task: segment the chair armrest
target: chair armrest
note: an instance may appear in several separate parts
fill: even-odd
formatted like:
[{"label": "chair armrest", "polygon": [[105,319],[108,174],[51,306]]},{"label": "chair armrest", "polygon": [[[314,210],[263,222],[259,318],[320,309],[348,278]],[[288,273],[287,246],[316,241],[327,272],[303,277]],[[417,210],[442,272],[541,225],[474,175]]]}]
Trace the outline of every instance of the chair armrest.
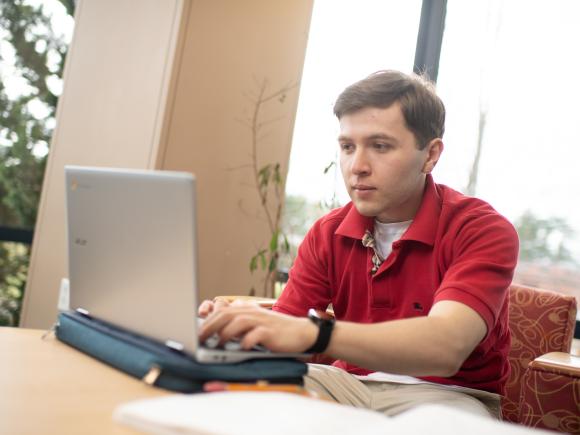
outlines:
[{"label": "chair armrest", "polygon": [[[232,295],[224,295],[222,296],[217,296],[214,300],[222,300],[227,302],[231,304],[235,301],[239,301],[250,302],[258,305],[264,308],[271,309],[277,300],[273,298],[258,297],[254,296]],[[330,305],[325,312],[334,317],[334,311]]]},{"label": "chair armrest", "polygon": [[522,381],[522,388],[520,397],[518,421],[527,426],[552,430],[569,433],[580,433],[580,415],[578,411],[578,399],[577,395],[580,390],[580,357],[560,352],[552,352],[537,358],[528,365]]},{"label": "chair armrest", "polygon": [[231,295],[227,295],[225,296],[219,296],[215,298],[221,300],[225,301],[229,303],[233,303],[235,301],[241,301],[253,303],[258,305],[264,308],[272,308],[277,299],[251,296]]},{"label": "chair armrest", "polygon": [[529,364],[529,369],[540,370],[561,375],[580,378],[580,357],[561,352],[551,352],[537,358]]}]

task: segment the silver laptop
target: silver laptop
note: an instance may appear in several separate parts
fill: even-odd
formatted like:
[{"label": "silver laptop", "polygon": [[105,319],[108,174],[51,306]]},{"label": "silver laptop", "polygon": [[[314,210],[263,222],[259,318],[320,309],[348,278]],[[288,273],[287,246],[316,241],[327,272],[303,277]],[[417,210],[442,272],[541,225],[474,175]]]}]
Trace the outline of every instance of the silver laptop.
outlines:
[{"label": "silver laptop", "polygon": [[174,349],[188,354],[201,362],[235,362],[253,358],[273,358],[305,356],[302,354],[269,352],[265,349],[246,351],[236,349],[240,343],[229,343],[224,350],[199,345],[197,307],[199,302],[197,261],[195,177],[190,173],[67,166],[65,170],[70,290],[70,308],[86,315],[144,335],[161,342]]}]

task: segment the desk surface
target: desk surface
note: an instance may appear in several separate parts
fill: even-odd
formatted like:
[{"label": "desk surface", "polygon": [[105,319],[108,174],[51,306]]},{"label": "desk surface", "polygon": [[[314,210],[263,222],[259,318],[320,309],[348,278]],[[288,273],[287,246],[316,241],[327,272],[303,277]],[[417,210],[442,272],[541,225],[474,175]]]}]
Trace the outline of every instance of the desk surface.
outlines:
[{"label": "desk surface", "polygon": [[134,399],[164,396],[170,393],[146,385],[135,379],[103,364],[60,342],[52,334],[45,340],[40,340],[44,331],[15,328],[0,328],[0,434],[135,434],[135,432],[112,421],[112,413],[117,405]]}]

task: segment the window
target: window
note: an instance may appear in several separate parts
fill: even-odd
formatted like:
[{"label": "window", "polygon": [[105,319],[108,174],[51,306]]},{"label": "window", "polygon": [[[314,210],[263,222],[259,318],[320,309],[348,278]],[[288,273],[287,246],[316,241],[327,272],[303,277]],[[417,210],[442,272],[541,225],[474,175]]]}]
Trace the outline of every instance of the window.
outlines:
[{"label": "window", "polygon": [[498,0],[471,2],[449,0],[438,79],[438,91],[446,105],[448,114],[445,138],[446,149],[435,173],[436,180],[486,200],[515,224],[521,240],[520,259],[514,281],[575,295],[580,303],[580,206],[576,198],[580,197],[580,184],[576,179],[576,165],[580,152],[576,125],[580,112],[577,107],[580,91],[575,83],[580,59],[574,55],[580,35],[576,20],[580,13],[580,3],[573,0],[548,1]]},{"label": "window", "polygon": [[[515,281],[574,295],[580,300],[580,206],[575,198],[580,197],[580,184],[575,180],[574,171],[580,147],[574,131],[579,112],[575,105],[580,98],[580,90],[574,83],[580,60],[574,53],[580,32],[574,18],[580,15],[580,4],[574,0],[515,0],[511,2],[489,0],[476,3],[448,0],[437,88],[447,108],[445,151],[434,173],[437,181],[487,201],[514,223],[520,236],[521,250]],[[315,218],[348,200],[340,175],[336,170],[338,125],[332,113],[333,100],[349,84],[376,70],[390,68],[409,72],[412,67],[422,2],[337,1],[319,0],[315,3],[297,116],[287,186],[286,230],[292,237],[293,244],[298,244]]]},{"label": "window", "polygon": [[294,247],[299,243],[315,219],[323,215],[331,207],[346,203],[348,197],[336,165],[338,154],[338,123],[332,111],[335,99],[345,87],[373,72],[384,69],[395,69],[412,72],[413,62],[421,9],[421,1],[349,0],[315,0],[293,139],[286,193],[286,230]]},{"label": "window", "polygon": [[62,86],[61,76],[66,50],[72,35],[74,2],[39,1],[0,2],[0,325],[18,325],[20,308],[28,270],[30,247],[50,138],[55,124],[56,102]]}]

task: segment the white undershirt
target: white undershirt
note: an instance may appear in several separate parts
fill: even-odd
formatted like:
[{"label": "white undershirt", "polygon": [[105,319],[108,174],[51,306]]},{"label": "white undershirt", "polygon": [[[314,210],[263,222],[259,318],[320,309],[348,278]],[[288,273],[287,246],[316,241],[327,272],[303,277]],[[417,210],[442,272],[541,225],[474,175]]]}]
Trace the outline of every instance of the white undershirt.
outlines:
[{"label": "white undershirt", "polygon": [[392,251],[392,243],[400,238],[408,228],[412,222],[412,220],[402,222],[388,223],[382,223],[375,219],[374,228],[374,237],[377,249],[382,259],[386,259]]}]

